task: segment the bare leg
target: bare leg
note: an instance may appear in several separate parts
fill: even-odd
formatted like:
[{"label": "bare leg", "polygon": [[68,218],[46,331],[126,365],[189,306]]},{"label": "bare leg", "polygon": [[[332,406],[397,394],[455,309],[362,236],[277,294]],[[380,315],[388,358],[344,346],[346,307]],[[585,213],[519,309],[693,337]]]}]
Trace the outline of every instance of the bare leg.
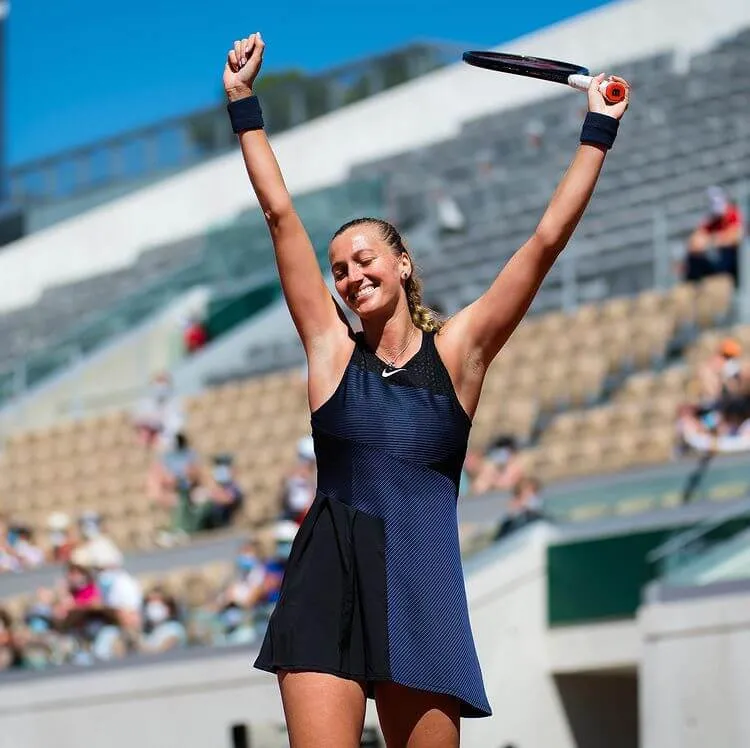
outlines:
[{"label": "bare leg", "polygon": [[366,700],[366,690],[364,684],[332,675],[312,672],[281,672],[278,677],[291,748],[359,748],[364,722]]},{"label": "bare leg", "polygon": [[376,687],[376,704],[381,726],[388,748],[458,748],[460,741],[460,703],[453,697],[413,689],[391,683],[379,683]]}]

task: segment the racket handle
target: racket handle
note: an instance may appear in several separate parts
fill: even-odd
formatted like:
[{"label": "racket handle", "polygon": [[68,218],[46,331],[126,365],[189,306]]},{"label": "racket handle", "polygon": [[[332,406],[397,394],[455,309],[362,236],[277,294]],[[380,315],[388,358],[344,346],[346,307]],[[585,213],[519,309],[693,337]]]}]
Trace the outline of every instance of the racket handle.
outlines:
[{"label": "racket handle", "polygon": [[[626,89],[624,85],[619,82],[605,79],[600,84],[598,88],[608,103],[617,103],[625,99]],[[568,77],[568,85],[578,90],[586,92],[594,77],[588,75],[574,74]]]}]

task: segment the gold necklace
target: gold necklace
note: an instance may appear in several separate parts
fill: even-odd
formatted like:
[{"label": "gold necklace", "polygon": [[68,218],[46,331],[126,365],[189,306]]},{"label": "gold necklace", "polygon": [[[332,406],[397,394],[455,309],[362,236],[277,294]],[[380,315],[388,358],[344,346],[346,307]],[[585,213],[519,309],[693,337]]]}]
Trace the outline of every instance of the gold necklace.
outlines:
[{"label": "gold necklace", "polygon": [[391,369],[397,368],[396,366],[396,362],[406,350],[409,346],[413,338],[416,331],[416,326],[412,326],[412,329],[406,343],[398,354],[391,360],[386,359],[381,356],[376,349],[375,355],[382,361]]}]

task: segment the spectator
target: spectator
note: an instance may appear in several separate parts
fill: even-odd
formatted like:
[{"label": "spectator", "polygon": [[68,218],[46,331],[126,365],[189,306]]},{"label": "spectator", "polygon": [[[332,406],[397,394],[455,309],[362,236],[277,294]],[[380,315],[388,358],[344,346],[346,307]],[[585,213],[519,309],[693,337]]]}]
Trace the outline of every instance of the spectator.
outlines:
[{"label": "spectator", "polygon": [[29,527],[23,526],[19,526],[14,529],[15,538],[13,544],[13,551],[22,568],[28,569],[38,567],[44,564],[45,560],[45,553],[39,546],[34,543],[33,532]]},{"label": "spectator", "polygon": [[73,560],[66,566],[64,585],[54,611],[55,619],[59,628],[69,639],[72,643],[71,659],[78,664],[89,664],[93,658],[91,651],[92,644],[99,631],[110,619],[102,608],[102,597],[93,571]]},{"label": "spectator", "polygon": [[99,659],[107,660],[123,656],[127,651],[136,648],[140,637],[142,622],[143,596],[141,586],[137,579],[123,568],[120,554],[109,559],[99,558],[97,580],[101,593],[101,602],[110,618],[109,623],[98,632],[93,645],[94,654]]},{"label": "spectator", "polygon": [[206,507],[198,501],[199,495],[192,495],[201,484],[201,471],[198,455],[191,447],[188,437],[183,433],[177,433],[174,446],[156,457],[147,476],[147,494],[154,502],[172,509],[172,519],[171,536],[162,538],[163,543],[183,540],[187,538],[201,527]]},{"label": "spectator", "polygon": [[708,215],[693,232],[688,241],[686,258],[683,272],[685,281],[696,282],[710,275],[721,273],[729,273],[737,284],[738,278],[738,254],[743,238],[743,219],[737,206],[730,202],[726,194],[720,187],[712,186],[707,189]]},{"label": "spectator", "polygon": [[61,664],[70,656],[74,649],[74,642],[59,631],[59,623],[56,617],[56,598],[53,590],[41,587],[37,591],[34,601],[27,607],[24,617],[25,628],[17,636],[24,666],[33,669],[41,669],[53,664]]},{"label": "spectator", "polygon": [[217,529],[227,527],[231,524],[236,513],[241,509],[244,499],[244,495],[236,479],[233,469],[233,456],[226,454],[213,456],[213,467],[205,488],[201,491],[203,506],[201,510],[201,522],[200,529]]},{"label": "spectator", "polygon": [[433,195],[438,226],[441,233],[445,234],[460,233],[464,231],[466,227],[466,219],[457,202],[454,197],[441,188],[435,191]]},{"label": "spectator", "polygon": [[183,343],[185,352],[188,356],[193,354],[205,346],[208,341],[208,332],[203,322],[200,317],[196,315],[192,315],[186,322],[183,332]]},{"label": "spectator", "polygon": [[515,486],[523,476],[523,469],[516,440],[513,436],[503,435],[496,439],[487,450],[479,467],[474,466],[475,474],[472,489],[474,493],[479,494],[495,491],[508,490]]},{"label": "spectator", "polygon": [[142,614],[143,622],[143,632],[140,639],[139,648],[141,652],[152,653],[162,652],[185,645],[187,640],[187,633],[185,627],[180,619],[177,603],[173,596],[169,595],[160,587],[155,587],[148,592],[145,598]]},{"label": "spectator", "polygon": [[499,527],[494,538],[498,540],[542,517],[542,502],[539,496],[541,485],[537,479],[532,477],[525,477],[520,479],[513,489],[513,495],[509,503],[506,515]]},{"label": "spectator", "polygon": [[6,515],[0,514],[0,573],[12,571],[17,571],[21,569],[21,564],[14,551],[12,544],[12,536]]},{"label": "spectator", "polygon": [[79,529],[82,540],[70,556],[80,565],[90,568],[99,568],[107,564],[123,562],[123,554],[116,544],[104,531],[101,515],[93,511],[86,511],[79,517]]},{"label": "spectator", "polygon": [[49,516],[47,521],[48,541],[49,548],[48,559],[49,563],[67,563],[70,559],[72,553],[76,547],[76,541],[72,530],[70,517],[66,514],[62,512],[55,512]]},{"label": "spectator", "polygon": [[314,499],[316,490],[316,460],[313,439],[308,436],[299,440],[297,447],[297,463],[283,479],[282,494],[283,518],[300,524],[307,512]]},{"label": "spectator", "polygon": [[13,622],[9,613],[4,609],[0,607],[0,671],[6,670],[10,668],[21,664],[20,658],[13,630]]},{"label": "spectator", "polygon": [[236,569],[236,577],[221,594],[218,601],[218,615],[222,630],[221,635],[225,643],[248,643],[256,638],[254,615],[256,607],[265,601],[267,590],[267,576],[265,564],[262,559],[259,545],[256,540],[248,540],[240,548],[235,561]]},{"label": "spectator", "polygon": [[182,431],[185,421],[185,417],[181,401],[174,393],[171,377],[167,372],[158,373],[153,379],[149,393],[137,406],[133,419],[137,432],[145,445],[156,448],[160,451],[167,450],[174,447],[177,435]]},{"label": "spectator", "polygon": [[291,552],[292,545],[298,530],[296,523],[286,520],[281,520],[274,525],[273,535],[274,543],[272,554],[265,564],[265,576],[263,593],[259,603],[269,605],[275,605],[278,601],[285,568]]},{"label": "spectator", "polygon": [[742,349],[737,341],[727,338],[720,343],[716,351],[698,368],[697,377],[699,389],[696,400],[681,407],[678,415],[679,449],[691,448],[700,451],[709,449],[721,451],[744,451],[750,447],[750,369],[742,360]]}]

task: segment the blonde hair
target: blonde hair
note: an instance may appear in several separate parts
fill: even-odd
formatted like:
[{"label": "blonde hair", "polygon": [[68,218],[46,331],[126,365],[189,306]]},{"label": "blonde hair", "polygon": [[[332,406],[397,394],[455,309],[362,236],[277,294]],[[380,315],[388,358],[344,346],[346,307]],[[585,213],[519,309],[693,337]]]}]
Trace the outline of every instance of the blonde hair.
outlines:
[{"label": "blonde hair", "polygon": [[422,295],[422,282],[417,273],[414,261],[399,232],[392,224],[383,219],[368,217],[363,217],[347,222],[338,229],[333,236],[332,240],[339,236],[349,229],[357,226],[368,225],[374,226],[379,232],[382,239],[390,248],[397,257],[404,254],[410,259],[411,271],[404,284],[408,307],[413,322],[416,327],[425,332],[437,332],[442,328],[444,321],[435,311],[424,305]]}]

